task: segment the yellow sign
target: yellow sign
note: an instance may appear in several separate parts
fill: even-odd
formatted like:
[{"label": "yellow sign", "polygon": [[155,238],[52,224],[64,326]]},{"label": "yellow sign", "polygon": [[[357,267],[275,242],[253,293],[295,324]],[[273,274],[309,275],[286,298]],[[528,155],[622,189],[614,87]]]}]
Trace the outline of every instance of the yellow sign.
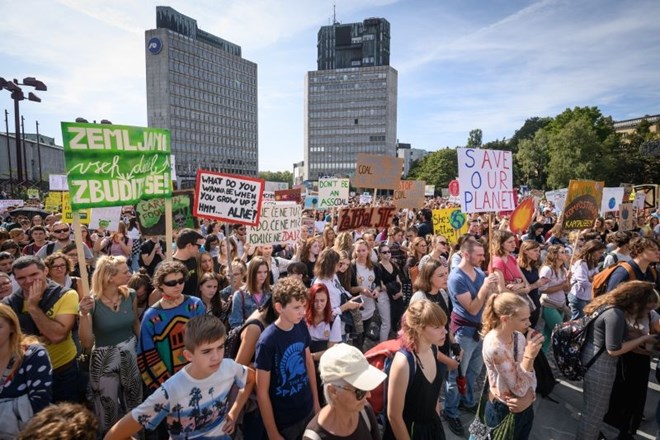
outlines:
[{"label": "yellow sign", "polygon": [[29,188],[31,189],[27,189],[27,194],[28,198],[33,199],[39,199],[39,190],[35,188]]},{"label": "yellow sign", "polygon": [[[72,223],[73,219],[69,193],[65,192],[66,193],[62,193],[62,221],[68,223]],[[88,225],[91,219],[91,208],[80,210],[80,218],[81,224],[85,224]]]},{"label": "yellow sign", "polygon": [[436,209],[432,211],[432,218],[434,233],[434,235],[441,235],[447,238],[448,242],[452,245],[458,243],[459,236],[466,234],[468,230],[468,216],[459,209],[461,208],[447,208],[445,209]]}]

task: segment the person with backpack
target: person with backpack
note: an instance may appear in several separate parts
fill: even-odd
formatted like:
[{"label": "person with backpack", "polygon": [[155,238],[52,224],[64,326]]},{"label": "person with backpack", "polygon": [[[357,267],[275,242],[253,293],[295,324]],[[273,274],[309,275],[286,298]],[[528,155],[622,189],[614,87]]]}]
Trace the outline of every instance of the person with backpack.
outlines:
[{"label": "person with backpack", "polygon": [[660,299],[652,283],[640,281],[631,281],[623,283],[607,294],[597,297],[585,307],[584,312],[588,316],[598,311],[598,316],[591,321],[587,328],[584,342],[581,351],[582,366],[591,364],[584,375],[583,390],[583,407],[576,438],[583,440],[594,440],[598,438],[608,406],[616,375],[617,363],[620,356],[648,343],[653,343],[657,340],[656,335],[642,335],[625,341],[627,320],[638,321],[658,306]]},{"label": "person with backpack", "polygon": [[233,328],[241,326],[254,310],[255,310],[265,303],[271,295],[271,287],[268,274],[269,273],[267,261],[261,257],[256,257],[252,259],[247,271],[247,279],[244,285],[233,294],[232,299],[232,308],[228,319],[230,327]]},{"label": "person with backpack", "polygon": [[394,356],[389,373],[387,388],[387,422],[383,436],[383,440],[445,440],[445,435],[442,423],[436,409],[445,369],[437,358],[437,347],[443,346],[447,335],[446,324],[448,318],[438,305],[426,299],[422,299],[411,304],[403,315],[401,336],[402,348]]},{"label": "person with backpack", "polygon": [[643,237],[636,237],[630,241],[629,245],[631,261],[624,263],[630,266],[626,267],[623,262],[612,272],[607,281],[607,291],[610,291],[623,282],[631,280],[638,280],[654,282],[659,287],[658,273],[654,266],[660,261],[659,243],[652,239]]},{"label": "person with backpack", "polygon": [[629,262],[632,258],[630,255],[629,242],[633,239],[635,235],[628,231],[618,231],[612,233],[607,236],[607,242],[614,246],[614,249],[606,255],[602,265],[602,269],[605,269],[622,261]]},{"label": "person with backpack", "polygon": [[574,261],[570,269],[570,275],[571,288],[568,296],[568,300],[572,315],[570,319],[578,319],[584,315],[583,309],[592,300],[592,282],[594,277],[598,272],[598,263],[607,248],[604,243],[596,239],[592,239],[585,243],[576,253]]},{"label": "person with backpack", "polygon": [[127,236],[126,225],[120,220],[117,231],[113,232],[110,236],[105,237],[95,243],[95,251],[102,254],[114,256],[123,256],[130,262],[132,257],[133,241]]},{"label": "person with backpack", "polygon": [[[51,231],[55,239],[41,247],[35,255],[43,260],[47,256],[63,248],[74,241],[71,240],[71,232],[69,224],[62,222],[57,222],[52,225]],[[87,245],[83,243],[82,246],[87,264],[91,265],[94,259],[94,255]]]}]

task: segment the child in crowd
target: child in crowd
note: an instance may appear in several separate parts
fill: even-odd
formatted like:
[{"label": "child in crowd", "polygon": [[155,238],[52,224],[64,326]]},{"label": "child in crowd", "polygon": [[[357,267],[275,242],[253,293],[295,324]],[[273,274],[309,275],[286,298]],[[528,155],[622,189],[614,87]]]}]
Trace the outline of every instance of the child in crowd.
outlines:
[{"label": "child in crowd", "polygon": [[308,422],[320,410],[316,382],[314,366],[310,350],[310,336],[303,318],[305,314],[306,296],[306,289],[301,280],[288,277],[279,281],[274,288],[272,298],[275,309],[279,315],[275,322],[266,328],[257,342],[255,364],[257,380],[257,399],[268,439],[273,440],[300,438]]},{"label": "child in crowd", "polygon": [[[226,338],[225,328],[220,319],[210,314],[193,317],[186,325],[184,336],[184,356],[190,363],[170,378],[143,403],[126,415],[112,427],[106,436],[106,440],[127,439],[144,427],[154,430],[165,417],[171,439],[176,439],[201,437],[219,439],[229,439],[235,428],[236,421],[250,393],[255,381],[254,370],[224,358],[224,346]],[[234,386],[240,389],[234,402],[230,402],[231,391]]]}]

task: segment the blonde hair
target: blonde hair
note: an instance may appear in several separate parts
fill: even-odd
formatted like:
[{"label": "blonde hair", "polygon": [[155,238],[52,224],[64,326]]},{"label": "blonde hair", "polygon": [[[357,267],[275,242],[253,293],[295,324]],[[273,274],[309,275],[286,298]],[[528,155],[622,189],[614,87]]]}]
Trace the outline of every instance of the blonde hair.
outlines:
[{"label": "blonde hair", "polygon": [[442,327],[446,325],[447,321],[447,317],[445,313],[439,305],[426,299],[422,299],[411,304],[405,312],[401,320],[401,336],[403,345],[408,349],[412,351],[416,351],[419,341],[421,333],[425,327]]},{"label": "blonde hair", "polygon": [[21,365],[24,355],[24,351],[27,346],[38,342],[37,338],[33,336],[23,334],[19,322],[18,317],[11,307],[5,304],[0,303],[0,319],[4,319],[10,328],[10,333],[8,342],[10,353],[15,357],[16,361],[14,367],[14,371]]},{"label": "blonde hair", "polygon": [[503,292],[503,293],[492,295],[487,300],[482,319],[482,327],[481,334],[485,336],[489,331],[500,327],[501,322],[500,318],[503,316],[513,316],[517,314],[522,307],[529,307],[527,302],[519,295],[509,292]]},{"label": "blonde hair", "polygon": [[[111,278],[119,273],[119,269],[121,265],[126,265],[127,261],[125,257],[121,256],[101,256],[97,261],[96,268],[92,277],[91,294],[99,297],[103,295],[104,291],[108,286]],[[129,294],[127,286],[120,286],[118,290],[120,294],[123,298],[128,298]]]}]

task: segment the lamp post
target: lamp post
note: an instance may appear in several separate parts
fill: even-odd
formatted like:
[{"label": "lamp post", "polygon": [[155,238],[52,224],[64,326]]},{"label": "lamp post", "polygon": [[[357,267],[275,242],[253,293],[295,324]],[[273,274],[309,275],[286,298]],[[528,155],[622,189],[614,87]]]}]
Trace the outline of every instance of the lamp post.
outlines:
[{"label": "lamp post", "polygon": [[[24,152],[21,147],[20,124],[20,117],[19,102],[25,99],[24,92],[20,86],[27,86],[35,88],[38,91],[47,91],[47,85],[33,77],[28,77],[24,78],[22,83],[15,79],[8,81],[0,76],[0,90],[5,89],[11,92],[11,98],[14,102],[15,138],[16,143],[17,169],[17,178],[19,185],[28,177],[23,175],[23,157]],[[41,102],[41,99],[33,93],[29,92],[27,97],[28,101]],[[27,155],[25,159],[27,162]]]}]

